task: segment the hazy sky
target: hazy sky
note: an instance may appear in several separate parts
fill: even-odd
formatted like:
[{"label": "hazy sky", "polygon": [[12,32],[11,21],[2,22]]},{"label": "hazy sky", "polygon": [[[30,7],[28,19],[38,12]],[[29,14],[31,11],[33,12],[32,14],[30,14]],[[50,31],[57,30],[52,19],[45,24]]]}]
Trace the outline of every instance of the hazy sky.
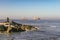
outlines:
[{"label": "hazy sky", "polygon": [[7,16],[13,18],[19,18],[23,16],[29,17],[38,16],[42,18],[60,18],[60,1],[58,0],[1,0],[3,1],[0,0],[0,18],[7,17]]}]

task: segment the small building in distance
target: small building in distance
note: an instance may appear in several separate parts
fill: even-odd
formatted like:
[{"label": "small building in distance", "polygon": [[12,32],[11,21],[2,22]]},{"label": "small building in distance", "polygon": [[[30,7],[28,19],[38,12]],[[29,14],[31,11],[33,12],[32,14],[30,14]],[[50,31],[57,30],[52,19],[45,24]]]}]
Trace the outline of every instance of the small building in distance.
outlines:
[{"label": "small building in distance", "polygon": [[35,16],[33,19],[34,20],[40,20],[40,17]]},{"label": "small building in distance", "polygon": [[26,17],[22,17],[22,20],[27,20],[27,18]]}]

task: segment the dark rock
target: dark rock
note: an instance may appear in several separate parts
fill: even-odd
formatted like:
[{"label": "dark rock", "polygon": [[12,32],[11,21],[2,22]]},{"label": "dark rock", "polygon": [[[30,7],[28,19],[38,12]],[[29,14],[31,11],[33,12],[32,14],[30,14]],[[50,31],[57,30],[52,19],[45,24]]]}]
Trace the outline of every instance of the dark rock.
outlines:
[{"label": "dark rock", "polygon": [[6,31],[7,29],[4,25],[0,25],[0,31]]}]

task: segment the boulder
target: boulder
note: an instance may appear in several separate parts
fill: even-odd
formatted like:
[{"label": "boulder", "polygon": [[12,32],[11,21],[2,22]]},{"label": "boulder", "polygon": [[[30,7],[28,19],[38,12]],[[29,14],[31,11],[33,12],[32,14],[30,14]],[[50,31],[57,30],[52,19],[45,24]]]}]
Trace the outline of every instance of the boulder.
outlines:
[{"label": "boulder", "polygon": [[29,25],[22,25],[20,29],[27,31],[36,30],[38,29],[33,26]]}]

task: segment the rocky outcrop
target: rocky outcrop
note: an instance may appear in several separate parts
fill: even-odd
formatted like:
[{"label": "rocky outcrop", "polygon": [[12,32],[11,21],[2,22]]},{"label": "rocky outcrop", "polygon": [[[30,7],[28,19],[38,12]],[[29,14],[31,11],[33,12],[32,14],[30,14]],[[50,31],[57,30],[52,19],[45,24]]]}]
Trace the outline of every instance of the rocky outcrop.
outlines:
[{"label": "rocky outcrop", "polygon": [[[37,28],[33,26],[30,25],[23,25],[23,24],[20,24],[13,21],[12,22],[9,22],[9,18],[7,18],[7,22],[5,22],[5,24],[0,26],[0,31],[7,31],[7,33],[10,33],[10,32],[18,32],[19,30],[21,33],[22,31],[31,31],[31,30],[37,30]],[[6,25],[5,25],[6,24]]]},{"label": "rocky outcrop", "polygon": [[37,28],[33,26],[29,25],[25,25],[16,23],[17,22],[12,21],[12,24],[11,25],[15,26],[13,27],[8,27],[8,30],[6,31],[11,32],[18,32],[29,31],[37,30]]}]

